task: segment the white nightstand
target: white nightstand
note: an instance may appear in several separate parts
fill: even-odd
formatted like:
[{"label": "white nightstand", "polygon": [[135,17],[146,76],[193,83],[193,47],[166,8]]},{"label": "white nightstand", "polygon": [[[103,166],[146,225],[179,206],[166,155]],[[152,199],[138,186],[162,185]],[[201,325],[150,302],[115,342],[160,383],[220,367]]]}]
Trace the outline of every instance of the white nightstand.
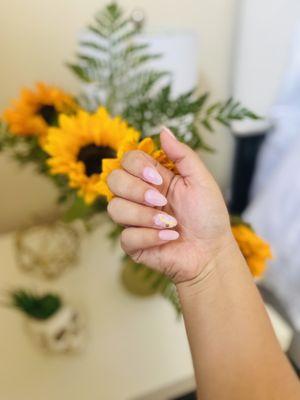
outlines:
[{"label": "white nightstand", "polygon": [[[82,245],[81,263],[58,280],[53,282],[42,281],[20,271],[15,265],[12,235],[5,235],[0,238],[0,255],[1,259],[0,278],[2,290],[17,287],[41,288],[59,291],[72,303],[78,306],[86,313],[89,329],[87,344],[83,352],[77,355],[52,355],[46,354],[34,345],[23,331],[21,316],[12,310],[4,308],[0,308],[0,352],[1,356],[0,371],[0,398],[7,400],[84,400],[98,400],[167,399],[169,395],[179,395],[194,387],[192,364],[182,319],[178,321],[170,304],[158,296],[147,299],[136,298],[127,293],[122,287],[119,281],[119,251],[114,251],[106,238],[105,229],[100,229],[85,238]],[[287,329],[282,321],[271,313],[273,324],[285,349],[290,339]]]}]

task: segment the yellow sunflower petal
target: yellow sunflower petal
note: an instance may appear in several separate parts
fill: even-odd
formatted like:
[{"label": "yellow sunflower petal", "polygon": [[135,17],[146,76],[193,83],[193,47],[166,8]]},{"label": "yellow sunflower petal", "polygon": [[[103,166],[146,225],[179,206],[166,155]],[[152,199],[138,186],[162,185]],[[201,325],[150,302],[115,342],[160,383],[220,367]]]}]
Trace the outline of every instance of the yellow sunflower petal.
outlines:
[{"label": "yellow sunflower petal", "polygon": [[117,159],[103,159],[102,162],[102,171],[107,174],[116,169],[120,168],[120,160],[116,158]]},{"label": "yellow sunflower petal", "polygon": [[267,267],[267,261],[272,259],[272,254],[270,246],[261,238],[252,231],[248,226],[241,224],[232,226],[232,231],[235,238],[240,248],[240,249],[246,260],[252,275],[256,277],[260,277],[265,271]]},{"label": "yellow sunflower petal", "polygon": [[109,202],[113,197],[113,193],[110,190],[108,186],[105,181],[101,181],[97,183],[96,188],[97,193],[101,196],[106,197],[106,198]]},{"label": "yellow sunflower petal", "polygon": [[162,165],[166,168],[176,173],[176,169],[175,165],[167,156],[163,150],[159,149],[160,150],[156,150],[153,154],[153,158],[155,159]]},{"label": "yellow sunflower petal", "polygon": [[155,149],[155,145],[153,140],[149,137],[147,137],[140,142],[138,146],[138,149],[145,152],[149,154],[151,154],[153,153]]}]

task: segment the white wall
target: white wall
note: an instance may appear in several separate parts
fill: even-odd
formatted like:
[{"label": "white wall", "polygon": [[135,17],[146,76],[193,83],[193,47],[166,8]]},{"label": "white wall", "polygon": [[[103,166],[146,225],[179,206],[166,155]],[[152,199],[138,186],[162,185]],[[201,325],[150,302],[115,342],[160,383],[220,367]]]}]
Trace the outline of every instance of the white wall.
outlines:
[{"label": "white wall", "polygon": [[300,4],[299,0],[243,0],[239,2],[239,13],[236,48],[234,54],[235,61],[234,70],[236,73],[236,77],[234,81],[234,94],[247,105],[262,115],[266,114],[277,97],[283,74],[288,62],[293,34],[300,21]]},{"label": "white wall", "polygon": [[[76,44],[76,34],[88,22],[95,11],[106,2],[97,0],[11,0],[0,4],[0,112],[4,109],[10,99],[17,95],[20,87],[41,80],[59,85],[69,90],[75,90],[77,86],[74,79],[63,65],[64,61],[70,60]],[[224,97],[228,93],[231,40],[234,12],[234,0],[188,0],[175,2],[174,0],[122,0],[120,4],[129,9],[137,6],[146,10],[149,28],[163,27],[192,29],[199,35],[201,44],[199,52],[201,84],[212,90],[215,97]],[[0,183],[1,187],[0,204],[0,231],[11,229],[30,220],[33,214],[44,214],[54,207],[54,192],[50,185],[40,177],[36,177],[28,167],[22,172],[4,157],[0,155]],[[225,187],[228,181],[231,152],[231,139],[229,134],[220,129],[220,134],[210,137],[210,142],[218,148],[218,154],[205,157],[220,183]]]}]

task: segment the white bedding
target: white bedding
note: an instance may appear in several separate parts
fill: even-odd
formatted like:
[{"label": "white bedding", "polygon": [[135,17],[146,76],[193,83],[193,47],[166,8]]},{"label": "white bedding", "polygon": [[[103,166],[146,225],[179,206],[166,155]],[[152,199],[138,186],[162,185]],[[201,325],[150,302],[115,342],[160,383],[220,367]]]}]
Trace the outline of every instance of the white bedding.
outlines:
[{"label": "white bedding", "polygon": [[260,155],[252,189],[252,199],[250,205],[244,214],[245,219],[249,221],[258,232],[271,243],[275,257],[271,263],[264,280],[264,284],[272,289],[285,307],[296,327],[300,330],[300,24],[295,33],[293,49],[290,62],[283,81],[281,93],[276,103],[271,110],[270,115],[275,125],[273,132],[269,135],[263,147]]},{"label": "white bedding", "polygon": [[271,243],[275,258],[271,263],[264,279],[264,284],[273,290],[287,310],[296,327],[300,330],[300,134],[298,139],[283,158],[261,192],[255,198],[244,214],[244,217],[250,222],[260,235],[261,235]]}]

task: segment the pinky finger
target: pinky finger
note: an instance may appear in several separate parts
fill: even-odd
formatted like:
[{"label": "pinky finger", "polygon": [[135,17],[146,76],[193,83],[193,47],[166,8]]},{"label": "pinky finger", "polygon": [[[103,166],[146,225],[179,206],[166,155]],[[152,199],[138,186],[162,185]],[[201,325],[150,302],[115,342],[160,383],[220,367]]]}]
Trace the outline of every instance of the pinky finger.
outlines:
[{"label": "pinky finger", "polygon": [[162,245],[170,241],[173,241],[179,238],[179,233],[174,230],[161,230],[146,228],[140,228],[131,227],[124,229],[121,235],[121,245],[123,249],[126,253],[130,255],[135,253],[136,251]]}]

